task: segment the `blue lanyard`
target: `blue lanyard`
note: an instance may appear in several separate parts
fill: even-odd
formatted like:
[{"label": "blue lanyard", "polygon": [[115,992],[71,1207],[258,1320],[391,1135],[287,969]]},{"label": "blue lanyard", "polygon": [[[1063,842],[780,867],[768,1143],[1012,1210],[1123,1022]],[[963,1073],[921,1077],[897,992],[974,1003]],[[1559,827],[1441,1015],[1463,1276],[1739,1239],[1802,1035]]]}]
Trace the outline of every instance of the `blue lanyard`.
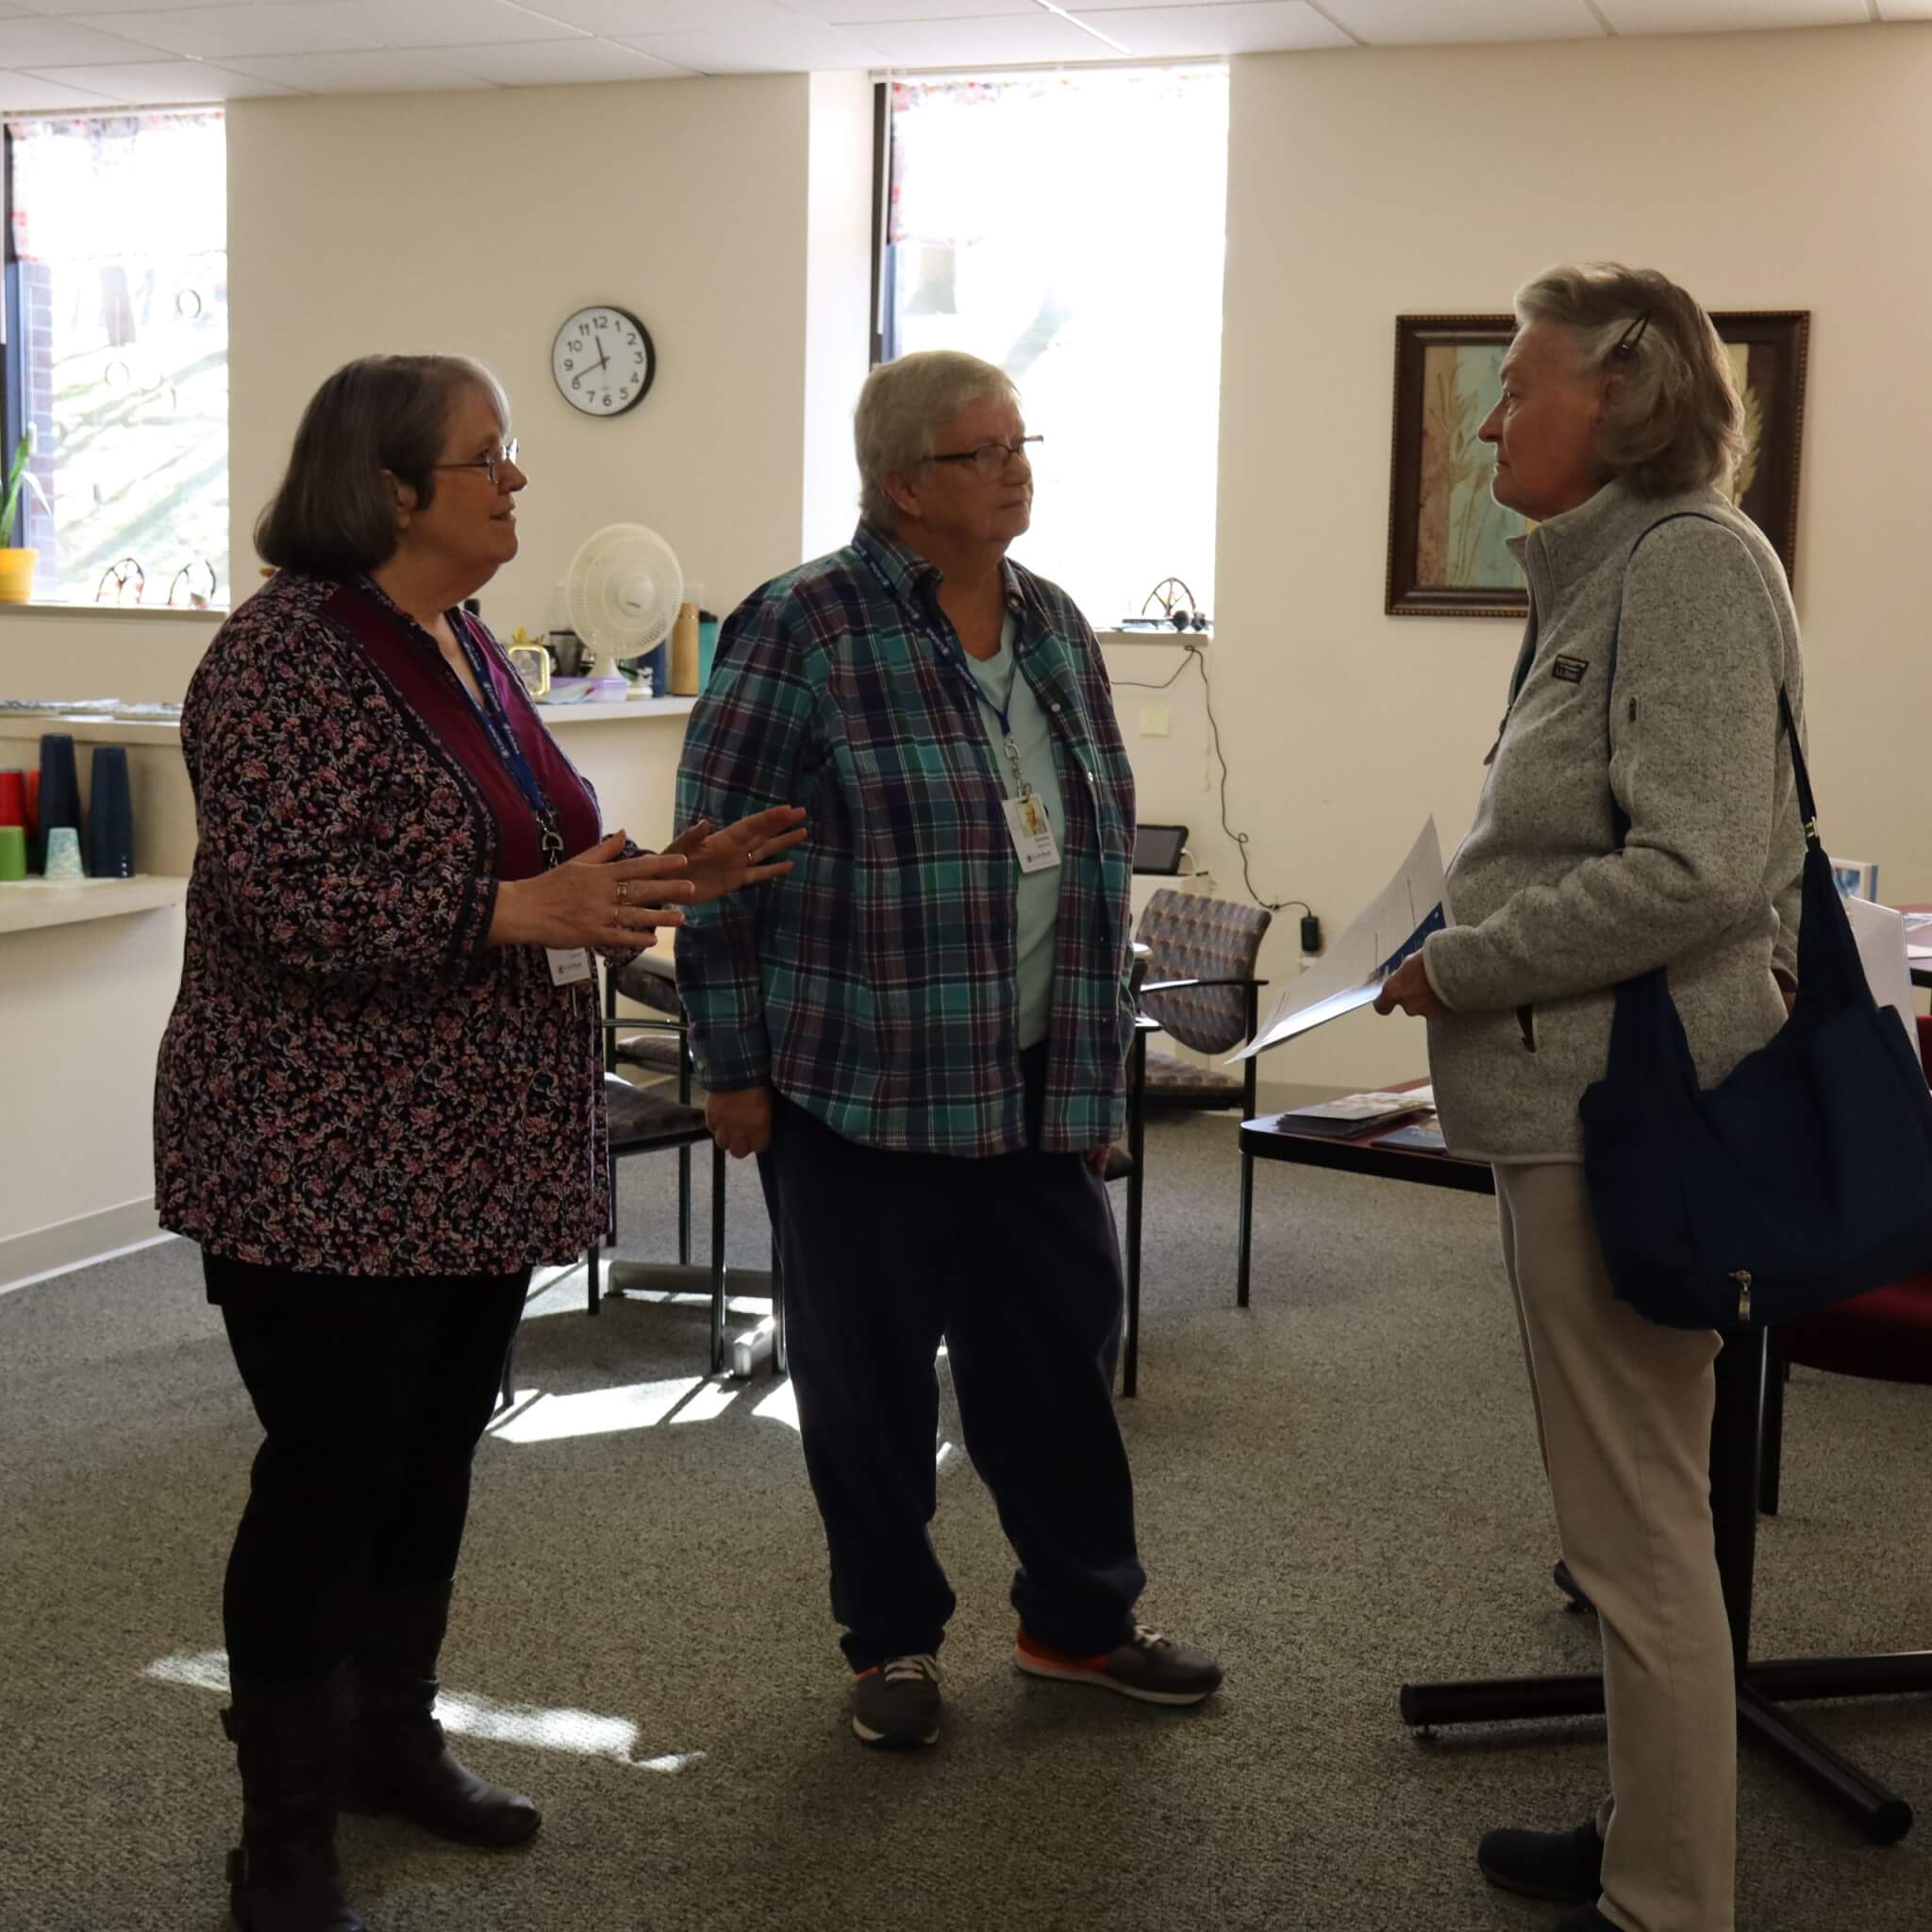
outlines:
[{"label": "blue lanyard", "polygon": [[[958,646],[941,633],[908,598],[901,597],[876,559],[861,546],[859,554],[888,597],[905,611],[916,631],[961,678],[974,700],[985,705],[997,720],[1008,747],[1012,746],[1011,709],[1020,674],[1016,650],[1014,655],[1013,680],[1009,685],[1004,708],[995,702],[974,675]],[[1017,767],[1018,754],[1009,752]]]},{"label": "blue lanyard", "polygon": [[564,854],[564,844],[553,808],[513,730],[481,647],[470,628],[466,617],[459,613],[453,626],[475,677],[483,702],[473,704],[493,750],[518,784],[537,822],[541,851],[546,868],[559,863]]}]

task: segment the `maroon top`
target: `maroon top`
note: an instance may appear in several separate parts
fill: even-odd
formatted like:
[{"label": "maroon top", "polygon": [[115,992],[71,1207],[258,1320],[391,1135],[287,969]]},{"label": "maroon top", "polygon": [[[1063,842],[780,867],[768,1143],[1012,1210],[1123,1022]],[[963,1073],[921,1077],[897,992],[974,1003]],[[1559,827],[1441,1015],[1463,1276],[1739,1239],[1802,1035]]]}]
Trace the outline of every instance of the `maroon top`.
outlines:
[{"label": "maroon top", "polygon": [[[375,589],[283,572],[227,618],[190,683],[181,741],[198,811],[181,990],[160,1050],[156,1094],[157,1199],[162,1224],[230,1258],[315,1273],[441,1274],[500,1272],[579,1256],[608,1219],[601,1040],[593,982],[554,987],[542,948],[486,946],[498,882],[541,870],[537,826],[523,791],[491,745],[474,704],[429,638]],[[595,796],[558,748],[488,631],[455,612],[482,647],[493,684],[574,856],[597,841]]]}]

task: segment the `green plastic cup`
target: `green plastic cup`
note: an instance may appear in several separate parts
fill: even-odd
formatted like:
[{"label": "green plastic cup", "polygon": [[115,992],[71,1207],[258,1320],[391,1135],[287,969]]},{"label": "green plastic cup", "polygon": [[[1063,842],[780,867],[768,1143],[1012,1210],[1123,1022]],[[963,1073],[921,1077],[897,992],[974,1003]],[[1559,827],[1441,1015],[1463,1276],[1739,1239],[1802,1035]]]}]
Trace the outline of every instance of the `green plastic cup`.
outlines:
[{"label": "green plastic cup", "polygon": [[26,835],[24,827],[16,824],[0,825],[0,881],[16,881],[25,879],[27,875],[26,856]]}]

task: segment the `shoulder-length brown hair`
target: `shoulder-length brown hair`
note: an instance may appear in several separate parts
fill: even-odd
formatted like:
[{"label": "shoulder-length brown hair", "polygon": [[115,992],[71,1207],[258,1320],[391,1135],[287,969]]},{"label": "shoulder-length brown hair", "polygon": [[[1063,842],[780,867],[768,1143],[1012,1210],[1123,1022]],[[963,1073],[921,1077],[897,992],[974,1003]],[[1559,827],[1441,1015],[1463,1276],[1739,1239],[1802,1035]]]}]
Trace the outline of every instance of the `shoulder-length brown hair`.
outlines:
[{"label": "shoulder-length brown hair", "polygon": [[280,569],[346,578],[374,570],[391,558],[397,541],[395,501],[384,472],[411,489],[420,507],[432,502],[449,419],[456,398],[466,390],[480,390],[491,397],[506,432],[509,422],[508,399],[493,374],[466,357],[387,354],[363,358],[343,366],[323,383],[303,412],[282,483],[256,524],[255,544],[262,560]]}]

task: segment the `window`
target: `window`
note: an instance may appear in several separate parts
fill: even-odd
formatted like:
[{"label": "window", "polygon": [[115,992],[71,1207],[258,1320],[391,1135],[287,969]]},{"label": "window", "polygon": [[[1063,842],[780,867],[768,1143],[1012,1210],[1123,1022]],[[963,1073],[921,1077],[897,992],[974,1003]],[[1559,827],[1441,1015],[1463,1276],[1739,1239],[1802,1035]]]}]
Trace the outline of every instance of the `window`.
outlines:
[{"label": "window", "polygon": [[1103,69],[985,79],[894,83],[890,90],[889,220],[885,224],[879,356],[940,347],[966,350],[1004,368],[1021,390],[1028,430],[1041,432],[1034,525],[1014,555],[1066,588],[1099,629],[1139,611],[1155,584],[1182,577],[1206,610],[1212,610],[1228,102],[1226,69]]},{"label": "window", "polygon": [[226,275],[225,121],[219,110],[16,120],[7,124],[8,213],[6,456],[28,425],[36,436],[19,533],[0,537],[38,550],[33,602],[225,608],[229,594]]}]

